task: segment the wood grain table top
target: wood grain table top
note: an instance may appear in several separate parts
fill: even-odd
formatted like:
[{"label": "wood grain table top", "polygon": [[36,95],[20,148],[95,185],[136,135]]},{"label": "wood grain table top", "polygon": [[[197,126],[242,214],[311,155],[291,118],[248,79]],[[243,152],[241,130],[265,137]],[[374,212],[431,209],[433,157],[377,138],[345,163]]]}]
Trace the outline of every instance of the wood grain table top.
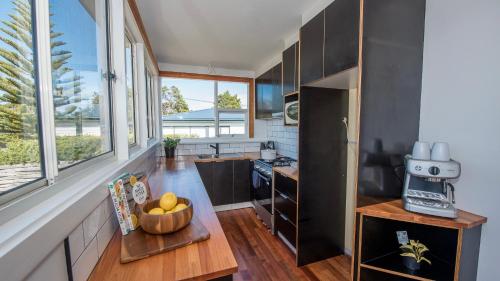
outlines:
[{"label": "wood grain table top", "polygon": [[283,175],[293,179],[298,182],[299,174],[298,168],[294,168],[289,166],[284,166],[282,167],[273,167],[273,171],[280,173]]},{"label": "wood grain table top", "polygon": [[121,232],[117,230],[88,280],[203,280],[217,278],[235,273],[238,269],[238,265],[217,217],[194,163],[195,156],[180,156],[175,159],[162,159],[161,163],[149,178],[153,198],[157,198],[166,191],[173,191],[179,196],[188,198],[192,200],[194,209],[194,214],[210,232],[210,239],[168,252],[125,264],[120,264],[120,254]]},{"label": "wood grain table top", "polygon": [[401,199],[390,201],[357,208],[357,212],[366,215],[376,217],[423,224],[441,227],[461,229],[460,228],[468,229],[486,223],[487,218],[461,210],[457,210],[459,215],[456,219],[452,219],[410,212],[405,210]]}]

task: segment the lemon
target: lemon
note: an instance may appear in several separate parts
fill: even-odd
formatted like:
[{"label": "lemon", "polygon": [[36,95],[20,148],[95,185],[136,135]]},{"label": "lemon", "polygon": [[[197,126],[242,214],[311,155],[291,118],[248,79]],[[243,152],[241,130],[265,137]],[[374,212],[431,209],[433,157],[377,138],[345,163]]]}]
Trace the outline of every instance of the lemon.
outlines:
[{"label": "lemon", "polygon": [[136,230],[139,226],[140,225],[137,217],[135,214],[131,214],[131,218],[134,230],[135,228]]},{"label": "lemon", "polygon": [[[166,211],[165,214],[170,214],[174,212],[173,210],[169,210],[171,211]],[[174,207],[174,209],[175,209],[175,208]]]},{"label": "lemon", "polygon": [[148,214],[153,215],[162,215],[166,212],[161,208],[155,208],[151,209],[148,213]]},{"label": "lemon", "polygon": [[167,192],[161,196],[159,203],[160,207],[166,211],[168,211],[174,208],[177,204],[177,198],[174,192]]},{"label": "lemon", "polygon": [[173,210],[175,212],[180,211],[187,208],[187,205],[183,203],[179,203]]},{"label": "lemon", "polygon": [[137,177],[132,175],[130,178],[130,183],[133,187],[137,182]]}]

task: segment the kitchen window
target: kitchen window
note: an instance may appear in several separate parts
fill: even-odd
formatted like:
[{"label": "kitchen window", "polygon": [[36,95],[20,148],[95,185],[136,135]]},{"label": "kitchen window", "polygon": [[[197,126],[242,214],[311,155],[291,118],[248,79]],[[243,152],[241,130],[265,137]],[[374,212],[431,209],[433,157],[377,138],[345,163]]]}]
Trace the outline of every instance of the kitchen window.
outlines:
[{"label": "kitchen window", "polygon": [[127,112],[128,134],[128,140],[129,146],[133,146],[137,144],[136,109],[136,102],[135,79],[135,62],[133,50],[133,44],[131,38],[130,40],[128,35],[125,38],[125,58],[126,78]]},{"label": "kitchen window", "polygon": [[[38,2],[27,0],[7,0],[2,2],[0,9],[0,203],[6,202],[40,187],[56,183],[59,176],[64,177],[71,174],[74,170],[68,168],[98,157],[107,157],[113,154],[112,122],[110,84],[108,73],[109,50],[108,45],[108,2],[104,0],[93,0],[85,1],[71,0],[65,1],[47,0]],[[35,24],[35,18],[40,21]]]},{"label": "kitchen window", "polygon": [[58,167],[62,169],[112,151],[110,99],[108,81],[101,73],[108,73],[108,42],[106,24],[106,1],[99,0],[83,1],[63,1],[49,0],[50,11],[51,41],[54,118]]},{"label": "kitchen window", "polygon": [[0,10],[0,139],[0,196],[44,177],[43,154],[39,113],[39,94],[36,77],[36,52],[33,46],[35,36],[32,23],[34,13],[30,1],[25,0],[3,1]]},{"label": "kitchen window", "polygon": [[155,121],[154,106],[155,104],[154,99],[153,84],[153,80],[151,72],[146,68],[145,71],[146,98],[147,121],[148,140],[149,139],[151,139],[155,137]]},{"label": "kitchen window", "polygon": [[248,116],[249,82],[236,82],[212,80],[182,78],[170,77],[163,77],[162,82],[161,94],[162,96],[161,106],[162,112],[162,133],[164,137],[189,138],[240,137],[248,136]]}]

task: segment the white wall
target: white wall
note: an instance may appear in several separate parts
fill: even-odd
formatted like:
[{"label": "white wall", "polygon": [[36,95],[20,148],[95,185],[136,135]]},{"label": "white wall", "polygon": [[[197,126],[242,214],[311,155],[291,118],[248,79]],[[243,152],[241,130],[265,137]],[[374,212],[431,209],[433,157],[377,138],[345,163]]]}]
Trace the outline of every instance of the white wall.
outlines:
[{"label": "white wall", "polygon": [[479,264],[478,281],[498,280],[500,273],[499,261],[500,257],[500,203],[500,183],[498,179],[500,172],[500,106],[500,1],[496,0],[469,1],[465,0],[427,0],[422,91],[420,138],[426,141],[445,141],[450,143],[452,156],[462,163],[462,175],[456,185],[457,206],[462,209],[488,217],[488,222],[483,228]]}]

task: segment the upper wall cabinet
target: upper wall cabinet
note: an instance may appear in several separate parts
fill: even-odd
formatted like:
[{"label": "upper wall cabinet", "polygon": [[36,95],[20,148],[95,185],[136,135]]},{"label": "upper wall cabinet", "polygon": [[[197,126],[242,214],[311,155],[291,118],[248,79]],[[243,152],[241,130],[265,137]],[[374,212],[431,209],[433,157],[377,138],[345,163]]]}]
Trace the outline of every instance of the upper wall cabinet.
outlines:
[{"label": "upper wall cabinet", "polygon": [[[354,71],[358,63],[359,41],[359,24],[360,2],[355,0],[334,0],[329,6],[301,28],[300,34],[301,38],[300,49],[300,84],[310,86],[336,88],[346,89],[355,87],[357,72]],[[341,71],[343,75],[332,75],[340,73]],[[353,70],[344,72],[346,70]]]},{"label": "upper wall cabinet", "polygon": [[355,0],[334,0],[325,10],[325,32],[324,63],[324,76],[326,77],[357,66],[358,62],[359,22],[360,11],[359,10],[360,2]]},{"label": "upper wall cabinet", "polygon": [[275,66],[267,71],[259,77],[255,79],[256,88],[255,95],[255,106],[256,104],[255,113],[256,119],[268,119],[272,118],[273,114],[279,113],[283,111],[282,82],[282,63],[280,63]]},{"label": "upper wall cabinet", "polygon": [[323,67],[324,57],[324,26],[325,20],[324,15],[324,11],[322,11],[307,23],[301,27],[300,32],[300,79],[301,85],[307,84],[316,80],[318,80],[324,77]]},{"label": "upper wall cabinet", "polygon": [[293,93],[298,91],[298,53],[299,49],[298,42],[291,46],[283,52],[282,56],[283,62],[283,95]]}]

